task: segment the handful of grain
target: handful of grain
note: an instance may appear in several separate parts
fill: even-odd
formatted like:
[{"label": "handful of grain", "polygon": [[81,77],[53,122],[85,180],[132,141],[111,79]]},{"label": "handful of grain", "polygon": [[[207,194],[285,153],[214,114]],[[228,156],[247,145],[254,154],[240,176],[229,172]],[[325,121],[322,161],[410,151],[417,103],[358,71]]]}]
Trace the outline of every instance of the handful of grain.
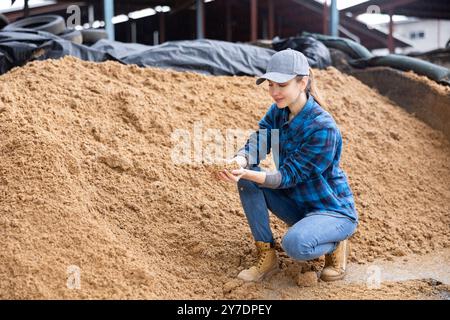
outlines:
[{"label": "handful of grain", "polygon": [[229,161],[224,159],[222,160],[216,161],[212,163],[203,163],[203,165],[207,171],[208,171],[212,174],[216,175],[219,172],[226,170],[231,173],[234,170],[240,169],[242,167],[235,161]]}]

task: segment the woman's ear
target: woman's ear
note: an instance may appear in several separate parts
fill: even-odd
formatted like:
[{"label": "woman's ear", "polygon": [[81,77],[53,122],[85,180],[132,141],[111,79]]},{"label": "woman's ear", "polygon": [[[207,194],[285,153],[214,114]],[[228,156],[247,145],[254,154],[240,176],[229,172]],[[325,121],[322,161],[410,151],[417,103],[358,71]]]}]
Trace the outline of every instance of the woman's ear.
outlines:
[{"label": "woman's ear", "polygon": [[303,76],[301,80],[299,82],[301,92],[302,91],[306,91],[309,79],[309,77],[307,76]]}]

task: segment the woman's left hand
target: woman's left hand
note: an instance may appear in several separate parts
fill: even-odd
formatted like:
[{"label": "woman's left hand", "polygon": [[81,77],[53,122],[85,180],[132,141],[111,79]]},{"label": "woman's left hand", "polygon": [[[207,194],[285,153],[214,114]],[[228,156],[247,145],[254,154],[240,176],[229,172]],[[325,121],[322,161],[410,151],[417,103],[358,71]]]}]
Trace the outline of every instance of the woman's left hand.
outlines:
[{"label": "woman's left hand", "polygon": [[218,173],[222,181],[237,183],[245,174],[246,173],[246,169],[241,168],[239,169],[234,170],[231,172],[227,171],[229,170],[224,170]]}]

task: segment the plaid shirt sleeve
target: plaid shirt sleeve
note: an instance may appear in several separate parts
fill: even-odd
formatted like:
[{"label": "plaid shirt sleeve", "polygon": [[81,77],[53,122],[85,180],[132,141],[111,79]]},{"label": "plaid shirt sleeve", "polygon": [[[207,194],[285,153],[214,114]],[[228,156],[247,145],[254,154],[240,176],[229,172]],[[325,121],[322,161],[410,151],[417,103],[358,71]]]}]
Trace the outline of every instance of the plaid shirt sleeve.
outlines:
[{"label": "plaid shirt sleeve", "polygon": [[301,145],[291,154],[286,158],[283,164],[279,169],[279,174],[281,178],[281,181],[277,189],[289,188],[294,186],[309,179],[316,174],[320,174],[328,168],[332,164],[337,148],[338,134],[334,128],[326,128],[318,130],[311,134],[306,142]]},{"label": "plaid shirt sleeve", "polygon": [[258,122],[259,129],[251,134],[244,147],[239,150],[236,155],[244,156],[247,160],[247,168],[254,164],[259,165],[260,161],[264,160],[271,149],[271,131],[274,127],[274,110],[272,106],[262,119]]}]

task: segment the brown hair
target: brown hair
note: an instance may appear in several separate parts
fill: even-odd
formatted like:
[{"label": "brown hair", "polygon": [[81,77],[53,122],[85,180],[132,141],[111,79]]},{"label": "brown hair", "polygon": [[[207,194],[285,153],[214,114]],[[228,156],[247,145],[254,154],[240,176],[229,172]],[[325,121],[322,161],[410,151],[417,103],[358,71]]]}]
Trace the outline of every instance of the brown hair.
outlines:
[{"label": "brown hair", "polygon": [[[325,107],[324,101],[321,96],[317,88],[312,68],[309,68],[309,76],[308,83],[306,89],[307,93],[309,92],[319,104],[320,106]],[[301,81],[301,79],[305,76],[298,76],[296,77],[297,81]]]}]

